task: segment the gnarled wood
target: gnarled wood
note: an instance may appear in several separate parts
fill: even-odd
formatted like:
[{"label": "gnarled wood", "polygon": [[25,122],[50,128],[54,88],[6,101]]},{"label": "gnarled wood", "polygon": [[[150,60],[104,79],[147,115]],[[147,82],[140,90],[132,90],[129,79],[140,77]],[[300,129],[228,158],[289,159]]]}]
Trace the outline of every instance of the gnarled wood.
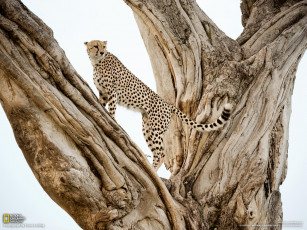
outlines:
[{"label": "gnarled wood", "polygon": [[[174,210],[176,206],[165,186],[148,163],[146,158],[120,127],[110,118],[88,86],[72,67],[46,25],[38,19],[19,1],[1,1],[0,29],[1,42],[0,51],[1,103],[13,128],[16,139],[26,158],[28,163],[38,180],[49,196],[70,214],[83,229],[108,228],[112,220],[114,226],[122,226],[133,223],[139,225],[148,217],[151,221],[148,226],[154,228],[156,221],[165,229],[170,229],[169,217],[175,226],[180,224],[180,219]],[[143,211],[147,204],[150,208]],[[140,212],[139,216],[133,213]]]},{"label": "gnarled wood", "polygon": [[[133,10],[146,47],[150,56],[157,83],[158,92],[193,118],[200,122],[212,119],[211,115],[220,107],[221,101],[226,100],[237,104],[231,124],[220,132],[200,134],[187,130],[175,121],[167,135],[165,148],[168,152],[166,165],[174,172],[169,182],[172,186],[171,194],[187,208],[187,213],[192,213],[197,205],[199,214],[189,218],[191,222],[207,223],[205,229],[216,225],[222,229],[229,228],[234,229],[240,225],[275,223],[281,223],[281,209],[271,210],[268,205],[281,206],[278,189],[285,177],[289,117],[291,106],[290,96],[292,92],[297,65],[306,48],[306,1],[297,2],[287,1],[282,4],[271,1],[242,1],[244,31],[236,42],[223,34],[201,10],[194,1],[169,1],[167,5],[156,1],[141,1],[125,0]],[[199,229],[201,225],[196,225],[190,229]],[[175,24],[180,23],[180,28]]]}]

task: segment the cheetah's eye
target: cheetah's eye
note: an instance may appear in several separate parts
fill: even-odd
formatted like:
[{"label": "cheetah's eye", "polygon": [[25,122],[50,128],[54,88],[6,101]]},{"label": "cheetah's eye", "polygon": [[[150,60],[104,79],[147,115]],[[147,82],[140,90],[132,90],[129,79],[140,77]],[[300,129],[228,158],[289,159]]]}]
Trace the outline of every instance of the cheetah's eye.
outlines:
[{"label": "cheetah's eye", "polygon": [[98,45],[93,45],[95,46],[93,47],[98,49]]}]

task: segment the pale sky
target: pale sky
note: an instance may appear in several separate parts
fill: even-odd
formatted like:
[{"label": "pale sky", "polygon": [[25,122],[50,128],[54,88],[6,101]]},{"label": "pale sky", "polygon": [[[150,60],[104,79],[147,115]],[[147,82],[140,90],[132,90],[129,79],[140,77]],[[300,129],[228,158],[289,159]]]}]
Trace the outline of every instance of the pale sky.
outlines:
[{"label": "pale sky", "polygon": [[[149,59],[147,53],[130,9],[123,1],[97,0],[84,1],[80,0],[23,0],[24,4],[44,21],[54,32],[55,37],[77,71],[89,84],[95,93],[97,92],[92,80],[92,67],[85,50],[84,41],[97,40],[108,40],[108,50],[114,54],[138,77],[146,84],[155,91],[155,84]],[[27,218],[25,223],[41,223],[46,225],[44,229],[53,230],[63,230],[80,229],[68,214],[52,201],[40,186],[26,162],[14,138],[13,132],[1,106],[0,108],[0,144],[1,148],[0,175],[1,184],[0,209],[0,214],[9,213],[21,213]],[[305,146],[307,125],[307,107],[306,103],[307,93],[307,54],[299,65],[293,96],[292,114],[290,124],[290,131],[287,178],[281,188],[284,217],[284,221],[303,221],[307,227],[307,187],[305,178],[307,174],[307,151]],[[229,36],[235,39],[242,31],[240,5],[240,0],[199,0],[198,2],[207,15]],[[141,148],[145,154],[151,155],[143,137],[141,129],[141,115],[137,113],[119,107],[116,112],[116,118],[118,122]],[[165,169],[161,169],[158,174],[165,177],[169,175]]]}]

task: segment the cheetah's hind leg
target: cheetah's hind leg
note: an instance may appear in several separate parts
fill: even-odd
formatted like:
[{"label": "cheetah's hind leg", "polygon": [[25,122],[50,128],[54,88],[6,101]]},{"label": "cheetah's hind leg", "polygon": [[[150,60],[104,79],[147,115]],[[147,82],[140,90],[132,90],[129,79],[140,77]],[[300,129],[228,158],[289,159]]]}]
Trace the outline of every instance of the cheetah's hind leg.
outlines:
[{"label": "cheetah's hind leg", "polygon": [[161,134],[158,137],[154,136],[153,145],[153,150],[152,148],[153,154],[153,166],[155,170],[155,171],[159,171],[158,170],[164,161],[165,153],[164,154],[163,142],[163,138]]},{"label": "cheetah's hind leg", "polygon": [[149,119],[148,118],[147,114],[143,114],[143,134],[145,138],[146,142],[148,146],[152,152],[153,156],[153,166],[156,172],[158,170],[164,161],[164,157],[165,155],[163,145],[163,135],[165,131],[166,130],[162,130],[154,129]]}]

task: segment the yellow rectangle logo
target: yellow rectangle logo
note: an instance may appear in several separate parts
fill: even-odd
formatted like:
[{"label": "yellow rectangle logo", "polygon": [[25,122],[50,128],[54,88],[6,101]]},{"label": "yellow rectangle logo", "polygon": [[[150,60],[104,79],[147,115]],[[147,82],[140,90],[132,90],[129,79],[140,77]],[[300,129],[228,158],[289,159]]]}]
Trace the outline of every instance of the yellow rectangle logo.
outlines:
[{"label": "yellow rectangle logo", "polygon": [[10,223],[10,215],[8,214],[3,214],[3,223]]}]

